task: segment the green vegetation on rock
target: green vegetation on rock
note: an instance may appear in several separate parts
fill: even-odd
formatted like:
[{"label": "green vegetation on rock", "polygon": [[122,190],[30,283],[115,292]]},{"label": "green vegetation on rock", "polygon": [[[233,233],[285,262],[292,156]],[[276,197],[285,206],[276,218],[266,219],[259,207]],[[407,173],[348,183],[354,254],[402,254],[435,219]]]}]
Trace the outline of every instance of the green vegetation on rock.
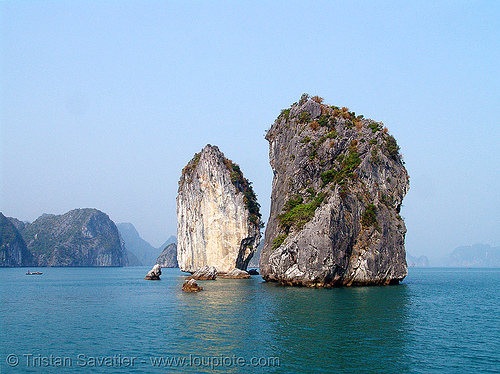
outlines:
[{"label": "green vegetation on rock", "polygon": [[285,241],[288,236],[288,234],[281,234],[283,235],[279,235],[273,240],[273,244],[272,248],[273,250],[277,248]]},{"label": "green vegetation on rock", "polygon": [[374,134],[379,131],[381,130],[380,125],[378,123],[374,122],[372,124],[371,122],[368,126],[372,131],[373,135]]},{"label": "green vegetation on rock", "polygon": [[312,197],[311,195],[312,201],[304,204],[304,199],[300,196],[296,196],[285,203],[284,210],[285,212],[278,216],[282,229],[288,234],[292,228],[299,230],[308,222],[313,218],[316,210],[322,203],[326,195],[325,193],[320,193]]},{"label": "green vegetation on rock", "polygon": [[396,160],[400,157],[399,152],[400,148],[397,143],[396,139],[391,135],[387,135],[386,138],[385,148],[390,156],[394,159]]},{"label": "green vegetation on rock", "polygon": [[337,159],[340,163],[340,170],[334,169],[329,170],[325,172],[321,173],[320,177],[322,181],[322,188],[332,182],[341,183],[339,182],[344,181],[348,178],[353,176],[353,172],[360,165],[361,161],[359,154],[357,151],[356,144],[353,142],[349,148],[349,152],[347,157],[338,157]]},{"label": "green vegetation on rock", "polygon": [[237,191],[244,193],[244,203],[250,214],[250,218],[249,218],[251,222],[262,227],[264,223],[260,222],[261,216],[260,209],[260,205],[257,201],[257,197],[253,189],[252,184],[244,177],[239,165],[228,159],[224,157],[224,162],[226,166],[230,172],[232,184],[235,186]]},{"label": "green vegetation on rock", "polygon": [[376,206],[373,204],[369,204],[367,208],[364,213],[363,213],[361,222],[364,228],[365,227],[377,226],[376,210],[377,210]]}]

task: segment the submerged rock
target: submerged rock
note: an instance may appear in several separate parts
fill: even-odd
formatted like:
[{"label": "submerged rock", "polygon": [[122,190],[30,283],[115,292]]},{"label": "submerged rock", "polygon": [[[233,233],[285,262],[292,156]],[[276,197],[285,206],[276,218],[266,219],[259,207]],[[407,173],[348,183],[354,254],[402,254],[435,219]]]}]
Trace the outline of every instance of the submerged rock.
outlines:
[{"label": "submerged rock", "polygon": [[217,269],[213,266],[211,266],[205,265],[200,268],[190,276],[189,276],[185,279],[206,280],[215,280],[217,277],[218,273]]},{"label": "submerged rock", "polygon": [[183,283],[182,291],[187,292],[198,292],[202,290],[203,290],[203,288],[197,284],[195,280],[193,279],[188,279],[190,280],[185,280],[184,285]]},{"label": "submerged rock", "polygon": [[194,272],[206,265],[216,267],[219,272],[227,272],[235,268],[245,270],[260,241],[260,229],[261,225],[259,207],[250,182],[243,175],[238,165],[224,157],[216,146],[207,145],[200,153],[196,154],[183,170],[179,183],[179,189],[177,199],[177,257],[180,269],[186,272]]},{"label": "submerged rock", "polygon": [[276,281],[286,285],[297,285],[323,287],[343,285],[368,285],[398,283],[407,275],[404,244],[406,227],[399,213],[402,201],[409,188],[409,178],[401,157],[396,141],[382,124],[356,115],[347,109],[324,105],[321,98],[303,96],[300,101],[281,113],[266,135],[270,149],[270,163],[274,173],[270,216],[266,230],[264,247],[260,257],[260,273],[266,281]]},{"label": "submerged rock", "polygon": [[149,280],[160,280],[161,271],[161,267],[159,264],[155,264],[152,269],[148,272],[144,279]]},{"label": "submerged rock", "polygon": [[233,269],[227,273],[219,274],[220,279],[221,278],[234,279],[244,279],[251,278],[251,276],[249,273],[249,272],[238,269]]}]

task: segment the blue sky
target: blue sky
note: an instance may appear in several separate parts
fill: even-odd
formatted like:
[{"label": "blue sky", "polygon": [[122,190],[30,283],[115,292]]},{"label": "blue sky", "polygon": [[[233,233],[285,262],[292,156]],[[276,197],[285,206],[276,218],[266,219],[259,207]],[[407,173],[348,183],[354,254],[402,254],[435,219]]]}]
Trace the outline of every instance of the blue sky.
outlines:
[{"label": "blue sky", "polygon": [[246,177],[253,182],[267,221],[272,177],[264,134],[281,110],[298,100],[302,92],[322,96],[328,104],[348,107],[357,113],[384,123],[399,142],[412,180],[402,213],[407,222],[407,249],[412,255],[443,256],[458,246],[481,242],[500,246],[500,99],[499,95],[500,27],[500,2],[494,1],[299,1],[254,2],[175,1],[5,1],[0,2],[0,57],[1,183],[0,210],[7,215],[31,221],[43,213],[59,214],[78,207],[95,207],[109,214],[115,222],[132,222],[144,238],[157,247],[176,231],[175,198],[181,169],[206,143],[217,144],[226,156],[240,165]]}]

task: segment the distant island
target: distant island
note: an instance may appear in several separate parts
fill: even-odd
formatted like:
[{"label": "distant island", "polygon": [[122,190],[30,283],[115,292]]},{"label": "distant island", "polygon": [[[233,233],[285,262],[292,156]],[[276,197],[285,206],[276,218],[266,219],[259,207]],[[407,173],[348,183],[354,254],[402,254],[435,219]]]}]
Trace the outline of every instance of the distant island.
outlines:
[{"label": "distant island", "polygon": [[483,268],[500,267],[500,247],[491,247],[490,245],[482,244],[473,244],[475,245],[462,246],[455,249],[448,257],[444,259],[444,266],[451,267],[481,267]]},{"label": "distant island", "polygon": [[407,252],[406,255],[407,265],[410,267],[429,267],[429,261],[427,257],[426,256],[422,256],[418,257],[413,256]]},{"label": "distant island", "polygon": [[126,249],[135,255],[138,262],[130,265],[131,266],[152,266],[157,263],[158,258],[166,247],[171,244],[176,242],[176,236],[170,236],[164,244],[158,248],[153,247],[150,243],[143,239],[135,227],[132,223],[127,222],[125,223],[119,223],[116,225],[125,244]]},{"label": "distant island", "polygon": [[[148,265],[155,263],[163,248],[155,249],[146,242],[142,240],[132,224],[121,224],[122,236],[118,228],[108,215],[99,210],[87,208],[72,210],[62,215],[44,214],[32,223],[18,220],[0,213],[0,267],[30,266],[91,267],[127,266]],[[167,243],[175,242],[175,237],[170,237]],[[128,244],[133,251],[128,249]],[[149,256],[145,255],[149,250]]]},{"label": "distant island", "polygon": [[[1,234],[3,244],[0,266],[126,266],[129,262],[128,254],[116,226],[106,214],[96,209],[76,209],[62,215],[44,214],[32,223],[24,223],[14,218],[0,217],[3,223]],[[25,246],[29,252],[28,256],[16,256],[15,253],[22,251],[16,248]],[[12,225],[6,224],[7,219]],[[7,233],[14,230],[13,234]]]}]

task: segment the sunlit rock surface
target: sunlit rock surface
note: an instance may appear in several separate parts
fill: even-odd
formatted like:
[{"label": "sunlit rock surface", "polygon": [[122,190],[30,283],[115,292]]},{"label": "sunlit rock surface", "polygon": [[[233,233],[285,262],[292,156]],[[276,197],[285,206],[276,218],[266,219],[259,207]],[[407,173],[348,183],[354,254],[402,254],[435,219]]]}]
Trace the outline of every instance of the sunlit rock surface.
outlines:
[{"label": "sunlit rock surface", "polygon": [[203,266],[214,266],[218,272],[226,273],[235,268],[245,270],[260,241],[260,212],[256,197],[248,180],[244,178],[238,165],[225,158],[216,146],[207,145],[200,153],[196,154],[183,170],[179,183],[179,191],[177,199],[177,257],[180,270],[193,273]]}]

